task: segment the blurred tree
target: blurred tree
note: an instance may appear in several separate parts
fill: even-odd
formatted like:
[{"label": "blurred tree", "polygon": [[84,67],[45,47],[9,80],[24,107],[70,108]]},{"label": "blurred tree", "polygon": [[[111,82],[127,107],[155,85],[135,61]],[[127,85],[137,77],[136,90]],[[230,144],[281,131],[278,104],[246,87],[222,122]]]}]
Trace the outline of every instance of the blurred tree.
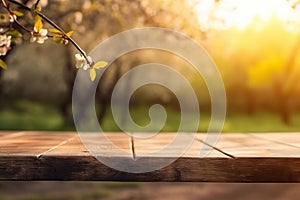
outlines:
[{"label": "blurred tree", "polygon": [[[192,5],[185,0],[172,1],[170,0],[71,0],[63,1],[49,1],[48,5],[43,9],[46,15],[66,30],[76,30],[74,38],[87,52],[94,48],[94,45],[99,43],[103,40],[117,33],[134,28],[149,26],[163,27],[172,29],[183,32],[197,40],[201,40],[202,34],[199,27],[198,16],[194,11]],[[99,122],[102,119],[110,102],[110,98],[113,88],[120,76],[140,62],[141,58],[135,58],[133,59],[118,59],[107,71],[99,83],[97,97],[99,104]],[[66,82],[67,91],[66,99],[61,105],[61,110],[66,119],[70,114],[70,108],[72,93],[72,89],[76,73],[72,63],[74,59],[74,47],[67,45],[68,51],[61,56],[67,58],[64,78]],[[24,1],[24,3],[30,3],[30,1]]]},{"label": "blurred tree", "polygon": [[[215,31],[210,38],[209,50],[212,54],[221,70],[226,85],[229,102],[236,106],[239,104],[237,100],[239,96],[243,96],[246,103],[246,108],[249,113],[253,113],[257,105],[261,102],[266,102],[267,107],[275,105],[284,123],[290,123],[290,116],[289,101],[292,94],[288,91],[287,86],[291,91],[297,84],[294,78],[292,83],[291,77],[294,77],[294,73],[298,68],[297,62],[299,49],[299,34],[291,27],[281,20],[274,16],[267,22],[259,18],[255,18],[245,29],[239,29],[234,27],[221,31]],[[270,98],[271,94],[276,98]]]},{"label": "blurred tree", "polygon": [[[202,37],[198,21],[198,17],[191,6],[184,0],[173,1],[169,0],[145,0],[141,1],[137,0],[131,1],[133,0],[112,0],[108,1],[86,1],[90,3],[87,10],[83,10],[83,30],[93,30],[88,32],[84,31],[81,36],[91,41],[102,40],[114,34],[134,28],[145,27],[161,27],[168,28],[186,33],[188,35],[198,40]],[[104,75],[100,82],[100,87],[98,87],[98,91],[97,98],[99,103],[98,120],[101,122],[110,103],[110,98],[115,85],[120,77],[129,70],[139,64],[143,63],[143,57],[139,56],[131,59],[123,58],[116,60],[114,64]],[[96,43],[81,42],[89,45]],[[102,25],[98,27],[95,27],[95,23]],[[70,87],[73,87],[73,81],[70,82]],[[87,46],[86,49],[91,49],[91,46]],[[95,38],[95,33],[97,33],[97,38]],[[130,87],[130,83],[127,83],[128,87]],[[80,40],[79,35],[78,40]]]}]

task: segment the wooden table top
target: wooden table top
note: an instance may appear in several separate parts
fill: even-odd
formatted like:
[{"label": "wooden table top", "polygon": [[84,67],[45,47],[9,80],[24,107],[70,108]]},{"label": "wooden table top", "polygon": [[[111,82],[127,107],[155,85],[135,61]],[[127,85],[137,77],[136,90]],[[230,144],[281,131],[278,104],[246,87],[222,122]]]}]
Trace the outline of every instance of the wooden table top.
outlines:
[{"label": "wooden table top", "polygon": [[[189,148],[184,154],[169,165],[151,172],[141,173],[130,173],[116,170],[107,166],[96,159],[82,143],[78,133],[72,132],[35,132],[25,131],[13,132],[1,131],[0,136],[0,180],[23,180],[27,181],[36,180],[94,181],[131,181],[154,182],[158,181],[165,182],[224,182],[228,183],[249,182],[300,182],[300,133],[268,133],[258,134],[250,133],[240,134],[236,133],[230,134],[222,134],[216,145],[204,142],[205,134],[198,134]],[[172,141],[175,134],[169,133],[162,133],[149,139],[133,139],[124,133],[104,133],[115,146],[108,148],[107,144],[100,144],[106,156],[112,159],[124,159],[115,151],[117,147],[127,153],[126,156],[134,159],[145,156],[145,163],[160,162],[164,159],[171,159],[177,156],[171,151],[165,152],[158,156],[146,156],[152,152],[157,152]],[[204,148],[214,147],[206,157],[200,157],[199,152]],[[84,141],[92,144],[98,134],[90,133],[86,135],[90,140]]]}]

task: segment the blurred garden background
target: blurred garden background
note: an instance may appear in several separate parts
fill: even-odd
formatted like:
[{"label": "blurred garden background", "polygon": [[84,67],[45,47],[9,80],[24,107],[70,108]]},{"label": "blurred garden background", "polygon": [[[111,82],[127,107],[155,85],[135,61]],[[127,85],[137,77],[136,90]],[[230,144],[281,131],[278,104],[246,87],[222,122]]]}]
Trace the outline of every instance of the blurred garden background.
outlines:
[{"label": "blurred garden background", "polygon": [[[120,1],[116,0],[106,1],[77,0],[73,1],[49,1],[43,11],[66,30],[75,30],[74,39],[88,52],[102,41],[117,33],[134,28],[147,27],[161,27],[168,28],[182,32],[195,40],[205,48],[215,62],[222,75],[227,95],[228,112],[223,132],[239,132],[298,131],[300,127],[300,88],[299,83],[300,65],[300,12],[297,1],[282,0],[270,1],[236,1],[225,0],[221,1],[203,0],[196,1],[190,0],[166,1],[160,0]],[[76,73],[74,57],[75,51],[72,45],[64,46],[48,41],[43,45],[31,43],[25,39],[22,44],[14,46],[5,59],[9,69],[0,71],[0,129],[7,130],[74,130],[71,109],[71,96]],[[114,122],[110,110],[110,96],[115,84],[122,75],[131,69],[141,64],[155,62],[167,65],[181,72],[192,84],[198,97],[201,111],[201,121],[199,127],[199,132],[205,132],[210,119],[210,97],[202,77],[185,61],[175,55],[165,52],[146,50],[129,53],[112,63],[100,82],[96,99],[99,120],[106,131],[119,131]],[[163,104],[167,110],[169,117],[163,131],[176,131],[180,113],[176,98],[168,89],[154,85],[148,85],[137,90],[131,100],[131,114],[138,124],[144,125],[149,121],[148,108],[155,103]]]},{"label": "blurred garden background", "polygon": [[[223,132],[300,132],[300,6],[297,0],[157,0],[48,0],[43,12],[66,30],[74,30],[74,39],[88,52],[102,41],[117,33],[134,28],[151,27],[164,27],[184,33],[195,40],[205,48],[215,62],[223,78],[227,96],[228,109]],[[75,130],[72,115],[72,91],[76,73],[74,56],[76,51],[72,45],[58,45],[49,40],[44,45],[29,43],[30,37],[24,34],[25,39],[21,44],[15,45],[4,59],[8,66],[7,70],[0,69],[0,130],[40,130],[69,131]],[[184,60],[170,53],[152,50],[141,50],[124,55],[111,64],[99,84],[96,97],[98,119],[105,131],[120,131],[112,116],[110,106],[110,99],[114,86],[122,75],[131,69],[141,64],[153,62],[167,65],[181,72],[192,84],[199,100],[201,116],[198,132],[206,132],[210,120],[211,102],[205,83],[200,75]],[[108,198],[115,189],[123,190],[128,187],[132,190],[145,186],[141,184],[73,183],[70,190],[68,184],[57,183],[43,186],[39,183],[3,183],[0,187],[1,199],[97,199]],[[147,85],[136,91],[130,102],[131,115],[138,124],[144,125],[149,122],[148,110],[151,105],[158,103],[164,105],[169,116],[162,132],[172,132],[177,130],[180,119],[180,111],[177,99],[168,89],[155,85]],[[249,199],[258,198],[286,199],[284,195],[291,191],[289,198],[295,197],[298,190],[296,186],[267,186],[211,185],[212,187],[201,185],[181,185],[180,188],[189,187],[186,191],[197,191],[202,189],[206,192],[203,198],[214,199],[209,193],[219,194],[223,198]],[[29,193],[22,190],[25,195],[15,196],[11,194],[21,191],[15,187],[28,187],[33,185]],[[138,192],[125,195],[123,199],[139,199]],[[175,188],[179,189],[179,185],[159,185],[160,188],[166,187],[169,191]],[[75,192],[75,187],[80,187],[84,195],[80,195]],[[148,186],[148,196],[156,185]],[[258,193],[250,193],[245,192],[260,189]],[[32,1],[18,0],[25,3],[32,4]],[[170,192],[166,192],[164,198],[165,200]],[[68,195],[64,191],[70,191]]]}]

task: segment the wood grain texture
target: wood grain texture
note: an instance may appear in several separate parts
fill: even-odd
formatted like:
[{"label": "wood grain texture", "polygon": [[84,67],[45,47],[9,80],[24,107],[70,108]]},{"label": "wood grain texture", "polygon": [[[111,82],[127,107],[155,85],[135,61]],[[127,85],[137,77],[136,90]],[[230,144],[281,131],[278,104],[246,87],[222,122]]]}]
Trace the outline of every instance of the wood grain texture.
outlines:
[{"label": "wood grain texture", "polygon": [[[149,173],[133,173],[121,172],[106,166],[97,160],[82,143],[77,133],[37,132],[0,132],[0,180],[56,180],[79,181],[133,181],[152,182],[157,181],[170,182],[174,181],[201,182],[300,182],[300,133],[249,134],[223,134],[216,145],[203,143],[205,135],[199,134],[185,153],[173,163],[168,166]],[[174,134],[168,133],[145,139],[134,138],[134,148],[136,156],[144,163],[161,162],[166,159],[173,159],[176,155],[171,151],[164,152],[159,156],[146,156],[152,152],[158,152],[171,142],[175,138]],[[115,153],[116,148],[122,149],[132,157],[132,144],[129,136],[121,133],[107,133],[106,137],[113,142],[113,146],[101,141],[99,147],[104,148],[103,155],[118,161],[129,158]],[[207,145],[211,145],[216,148],[203,158],[199,157],[199,151]],[[96,146],[99,138],[96,134],[89,133],[85,142],[89,142]]]}]

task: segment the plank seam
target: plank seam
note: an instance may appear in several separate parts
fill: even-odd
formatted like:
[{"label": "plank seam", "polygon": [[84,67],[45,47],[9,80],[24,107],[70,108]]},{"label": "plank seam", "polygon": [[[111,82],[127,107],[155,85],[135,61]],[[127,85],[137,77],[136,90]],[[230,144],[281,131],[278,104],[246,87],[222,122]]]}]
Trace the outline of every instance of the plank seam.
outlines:
[{"label": "plank seam", "polygon": [[132,136],[130,136],[130,147],[133,160],[136,160],[136,155],[135,148],[134,137]]},{"label": "plank seam", "polygon": [[206,145],[223,154],[231,158],[232,159],[236,159],[236,157],[218,148],[214,146],[209,144],[210,143],[207,143],[204,141],[200,139],[196,138],[194,139],[204,144],[205,145]]},{"label": "plank seam", "polygon": [[55,146],[54,146],[46,151],[45,151],[41,153],[36,156],[38,160],[39,159],[41,158],[45,155],[43,154],[46,154],[54,150],[67,143],[74,139],[76,139],[74,138],[78,136],[76,135],[72,137],[64,141],[63,141]]}]

